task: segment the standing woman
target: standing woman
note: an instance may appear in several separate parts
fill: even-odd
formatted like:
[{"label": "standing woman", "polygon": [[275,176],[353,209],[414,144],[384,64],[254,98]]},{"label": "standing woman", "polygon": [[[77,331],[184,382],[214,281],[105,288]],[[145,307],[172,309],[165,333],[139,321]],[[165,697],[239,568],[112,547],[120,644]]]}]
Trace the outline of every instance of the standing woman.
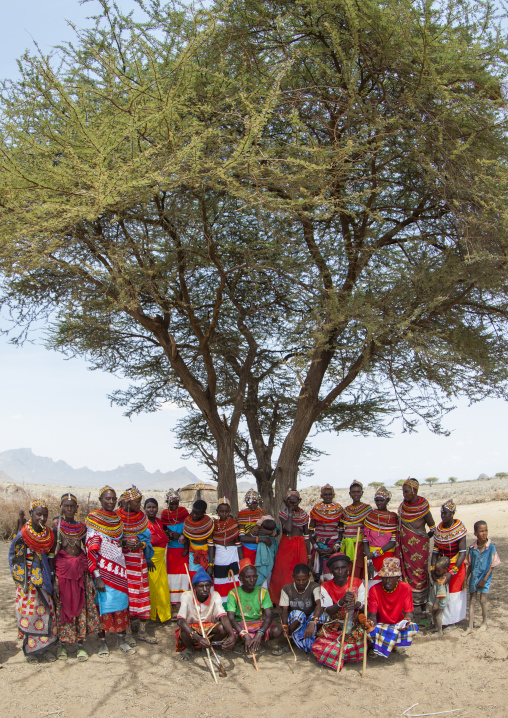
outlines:
[{"label": "standing woman", "polygon": [[[44,500],[33,500],[30,505],[30,520],[23,525],[11,544],[9,552],[9,565],[16,588],[15,604],[18,630],[23,635],[23,651],[28,663],[38,663],[40,654],[57,641],[57,627],[52,595],[52,584],[51,571],[48,556],[54,545],[54,536],[52,531],[46,527],[48,516],[48,508]],[[46,654],[45,659],[51,662],[57,660],[53,654]]]},{"label": "standing woman", "polygon": [[109,651],[105,637],[106,632],[117,633],[119,647],[125,653],[136,653],[126,641],[126,633],[129,627],[129,603],[125,560],[121,543],[123,532],[123,524],[115,510],[117,497],[115,490],[106,485],[99,493],[99,499],[102,508],[89,513],[85,521],[87,528],[86,546],[89,572],[94,576],[97,593],[96,599],[98,604],[100,629],[99,633],[100,643],[98,656],[109,656]]},{"label": "standing woman", "polygon": [[465,619],[467,608],[467,590],[463,588],[466,572],[466,566],[464,562],[466,557],[466,540],[467,530],[464,524],[459,520],[454,518],[456,507],[454,502],[450,500],[441,506],[441,515],[442,521],[438,526],[434,534],[434,546],[431,561],[431,572],[434,571],[436,561],[439,556],[447,556],[450,560],[450,564],[446,578],[446,583],[449,587],[449,596],[447,604],[443,611],[442,622],[443,626],[455,624]]},{"label": "standing woman", "polygon": [[212,534],[214,527],[214,523],[211,517],[206,514],[207,504],[204,500],[198,500],[194,502],[191,514],[185,519],[183,529],[185,545],[185,551],[189,558],[189,572],[192,580],[200,565],[204,570],[208,570],[210,563],[213,567],[213,561],[211,557]]},{"label": "standing woman", "polygon": [[240,530],[240,540],[243,545],[243,550],[244,558],[251,560],[252,565],[255,565],[256,559],[257,548],[260,538],[251,533],[256,526],[258,520],[268,513],[262,508],[262,500],[260,494],[252,488],[246,492],[244,500],[248,508],[241,509],[238,514],[238,522]]},{"label": "standing woman", "polygon": [[166,495],[168,507],[162,511],[161,520],[169,540],[166,551],[166,566],[172,606],[179,606],[183,592],[189,590],[189,584],[186,571],[189,565],[188,555],[184,555],[184,546],[183,525],[185,520],[189,515],[187,508],[180,506],[180,497],[177,490],[169,489]]},{"label": "standing woman", "polygon": [[398,522],[397,513],[387,510],[387,505],[391,498],[391,494],[385,487],[381,487],[376,490],[374,497],[376,508],[370,511],[364,520],[363,545],[364,556],[371,561],[374,569],[370,578],[376,581],[382,580],[377,576],[378,571],[382,569],[384,558],[395,556],[396,537]]},{"label": "standing woman", "polygon": [[[148,570],[156,570],[152,560],[154,553],[151,543],[151,533],[148,527],[148,520],[141,508],[142,493],[134,485],[121,495],[120,499],[125,502],[125,508],[120,508],[117,512],[124,526],[123,542],[128,587],[130,620],[139,619],[140,623],[138,635],[138,640],[153,644],[157,643],[156,639],[148,635],[146,631],[146,624],[150,615],[150,595],[148,579]],[[132,634],[132,630],[129,630],[126,639],[130,646],[136,646],[136,641]]]},{"label": "standing woman", "polygon": [[[362,502],[361,499],[363,495],[363,485],[358,481],[354,481],[350,486],[349,494],[352,500],[352,504],[344,508],[341,517],[341,526],[343,526],[343,536],[340,548],[341,552],[350,558],[350,570],[354,561],[355,551],[357,555],[357,559],[355,567],[355,577],[363,579],[364,570],[363,551],[363,535],[365,519],[372,510],[371,506]],[[360,528],[359,538],[357,544],[357,538],[358,528]]]},{"label": "standing woman", "polygon": [[61,497],[61,514],[55,532],[56,536],[54,597],[60,646],[57,652],[58,660],[68,660],[66,646],[77,646],[77,661],[86,661],[89,657],[84,648],[84,641],[87,634],[99,632],[99,619],[94,599],[96,593],[92,577],[89,571],[85,550],[85,544],[87,529],[85,524],[74,519],[79,506],[76,497],[68,492]]},{"label": "standing woman", "polygon": [[168,539],[161,520],[157,518],[158,502],[153,498],[145,500],[144,507],[151,536],[151,543],[154,553],[152,560],[155,567],[148,575],[151,607],[150,612],[150,620],[155,621],[158,615],[162,623],[171,619],[171,610],[170,595],[166,565],[166,547]]},{"label": "standing woman", "polygon": [[292,582],[293,572],[296,565],[305,563],[310,566],[311,556],[308,523],[309,518],[307,513],[299,508],[301,498],[299,492],[295,490],[289,490],[284,500],[285,509],[279,512],[279,517],[282,527],[282,536],[273,568],[269,590],[272,601],[278,606],[282,587]]},{"label": "standing woman", "polygon": [[231,515],[230,501],[225,497],[218,499],[217,512],[219,517],[214,520],[214,528],[212,536],[213,544],[210,548],[210,552],[213,569],[213,573],[209,572],[213,577],[214,590],[220,594],[223,604],[227,603],[229,591],[233,589],[234,584],[228,578],[229,571],[232,570],[238,583],[239,562],[243,557],[243,551],[239,536],[239,528],[238,524]]}]

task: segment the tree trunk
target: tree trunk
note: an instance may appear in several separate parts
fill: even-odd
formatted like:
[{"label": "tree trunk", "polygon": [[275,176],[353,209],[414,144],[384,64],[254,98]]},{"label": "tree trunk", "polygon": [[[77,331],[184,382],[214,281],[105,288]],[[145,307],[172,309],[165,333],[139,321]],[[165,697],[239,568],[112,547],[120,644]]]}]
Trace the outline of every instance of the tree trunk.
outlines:
[{"label": "tree trunk", "polygon": [[270,514],[275,517],[276,506],[273,488],[273,472],[270,466],[268,471],[257,470],[255,473],[258,491],[260,493],[263,503],[263,508]]},{"label": "tree trunk", "polygon": [[275,509],[277,512],[283,508],[283,501],[288,490],[297,488],[297,482],[300,463],[300,455],[306,439],[312,427],[314,419],[309,409],[304,421],[294,422],[282,446],[277,465],[274,472],[275,488]]},{"label": "tree trunk", "polygon": [[227,497],[231,503],[231,512],[233,516],[237,516],[238,512],[238,493],[235,467],[234,436],[226,429],[223,433],[222,437],[216,441],[217,449],[218,483],[217,487],[218,497]]}]

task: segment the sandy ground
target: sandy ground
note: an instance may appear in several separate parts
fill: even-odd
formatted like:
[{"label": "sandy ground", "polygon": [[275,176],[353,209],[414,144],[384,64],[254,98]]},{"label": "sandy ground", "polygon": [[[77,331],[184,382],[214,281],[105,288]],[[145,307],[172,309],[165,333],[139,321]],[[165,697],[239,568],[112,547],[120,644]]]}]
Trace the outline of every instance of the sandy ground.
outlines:
[{"label": "sandy ground", "polygon": [[201,656],[186,665],[174,654],[174,624],[154,628],[158,646],[141,645],[134,656],[125,656],[113,649],[108,660],[97,657],[97,638],[90,638],[87,647],[92,656],[87,663],[80,664],[72,657],[66,662],[31,666],[26,663],[17,640],[14,610],[14,587],[7,568],[7,544],[1,544],[0,599],[0,623],[2,629],[0,647],[0,718],[34,717],[81,718],[154,717],[195,718],[266,718],[330,716],[389,718],[402,715],[413,704],[418,704],[407,716],[457,710],[446,715],[459,717],[504,718],[508,713],[507,703],[508,609],[504,601],[508,584],[508,500],[459,507],[457,513],[471,531],[475,520],[486,519],[503,564],[496,570],[490,595],[491,623],[487,632],[464,636],[465,625],[441,638],[419,634],[406,655],[369,661],[365,678],[361,679],[361,664],[347,664],[338,676],[298,651],[297,663],[287,657],[277,658],[264,651],[259,657],[259,674],[242,655],[223,654],[229,677],[214,684]]}]

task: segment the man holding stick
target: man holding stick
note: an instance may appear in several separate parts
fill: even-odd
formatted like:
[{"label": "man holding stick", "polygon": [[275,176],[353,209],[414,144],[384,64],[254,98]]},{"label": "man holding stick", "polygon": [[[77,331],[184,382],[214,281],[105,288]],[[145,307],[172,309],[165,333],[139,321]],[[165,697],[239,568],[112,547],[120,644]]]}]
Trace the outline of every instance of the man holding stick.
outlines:
[{"label": "man holding stick", "polygon": [[[223,648],[227,650],[232,649],[237,641],[233,629],[224,609],[220,595],[212,589],[212,582],[210,576],[201,566],[193,577],[191,590],[183,593],[177,619],[178,628],[175,632],[176,642],[176,651],[181,653],[182,660],[187,660],[194,654],[194,648],[209,649],[211,644],[209,639],[223,640]],[[201,635],[200,624],[200,617],[206,636]]]},{"label": "man holding stick", "polygon": [[[246,652],[253,654],[257,652],[262,641],[267,641],[273,638],[279,638],[282,634],[281,627],[272,623],[272,602],[267,590],[256,585],[257,577],[257,571],[250,559],[241,559],[239,577],[241,585],[235,590],[229,592],[227,604],[228,618],[236,633],[244,643]],[[244,616],[246,626],[242,625]]]}]

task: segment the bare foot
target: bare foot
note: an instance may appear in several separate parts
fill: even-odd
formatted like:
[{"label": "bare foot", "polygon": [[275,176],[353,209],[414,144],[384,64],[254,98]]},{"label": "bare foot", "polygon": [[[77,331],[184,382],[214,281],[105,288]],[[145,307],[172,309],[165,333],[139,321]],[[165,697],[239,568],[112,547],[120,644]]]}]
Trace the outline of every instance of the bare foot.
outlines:
[{"label": "bare foot", "polygon": [[478,631],[481,632],[479,631],[483,632],[487,630],[488,626],[488,624],[487,623],[483,623],[479,626]]},{"label": "bare foot", "polygon": [[186,647],[181,653],[180,656],[180,660],[184,661],[188,661],[193,657],[194,653],[194,649],[190,647]]}]

